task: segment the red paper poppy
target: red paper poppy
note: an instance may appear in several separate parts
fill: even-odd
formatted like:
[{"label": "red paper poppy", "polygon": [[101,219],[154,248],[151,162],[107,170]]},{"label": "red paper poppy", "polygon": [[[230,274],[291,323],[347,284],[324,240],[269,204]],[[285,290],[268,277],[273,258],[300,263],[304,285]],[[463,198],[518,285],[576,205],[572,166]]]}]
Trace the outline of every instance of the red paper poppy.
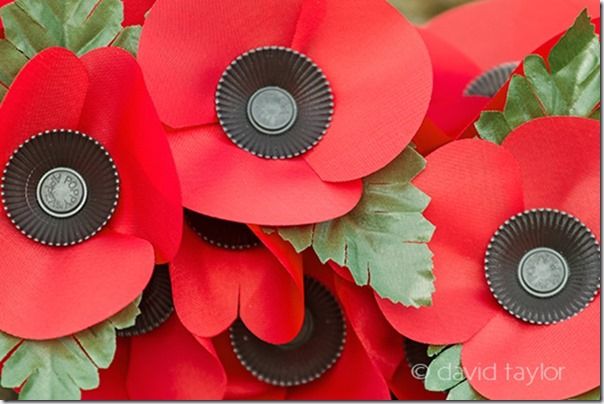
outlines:
[{"label": "red paper poppy", "polygon": [[145,20],[145,16],[155,2],[155,0],[122,0],[124,7],[124,17],[123,26],[140,25],[144,24]]},{"label": "red paper poppy", "polygon": [[[112,165],[119,175],[119,199],[113,215],[105,227],[90,239],[68,247],[53,247],[34,242],[22,234],[5,214],[0,217],[0,235],[11,246],[1,258],[2,278],[0,289],[2,311],[0,330],[26,339],[50,339],[74,333],[106,319],[125,307],[140,294],[151,276],[155,261],[168,261],[176,252],[181,236],[182,214],[178,180],[166,137],[145,87],[142,75],[135,60],[124,51],[114,48],[94,50],[80,59],[65,49],[53,48],[42,52],[26,65],[15,80],[0,107],[0,161],[8,162],[11,155],[20,156],[39,140],[56,139],[56,132],[33,137],[42,131],[58,129],[64,142],[60,148],[58,140],[45,144],[57,149],[77,152],[76,141],[84,138],[73,133],[63,133],[61,128],[81,131],[99,143],[89,142],[97,153],[82,155],[84,168]],[[55,228],[45,227],[44,221],[54,219],[32,210],[32,215],[26,215],[24,227],[41,218],[33,232],[44,235]],[[29,162],[16,157],[10,160],[13,167],[24,162],[39,168],[56,158],[43,147],[40,158]],[[20,200],[9,192],[14,184],[3,178],[4,208]],[[89,196],[82,211],[99,203],[97,185],[88,183]],[[26,209],[39,209],[44,203],[39,199]],[[113,174],[108,180],[102,178],[102,186],[116,183]],[[83,239],[94,234],[83,234],[77,228],[74,235]],[[98,162],[99,144],[105,147]],[[25,142],[18,155],[12,153]],[[17,215],[10,217],[18,224]],[[66,236],[59,231],[58,237]]]},{"label": "red paper poppy", "polygon": [[[178,0],[165,0],[156,2],[143,30],[139,58],[150,90],[163,122],[173,129],[169,136],[183,187],[183,201],[187,208],[213,217],[240,222],[273,225],[293,225],[323,221],[345,214],[355,206],[362,192],[360,178],[379,170],[398,155],[409,142],[421,124],[429,102],[432,81],[428,54],[416,30],[394,9],[384,1],[357,0],[354,7],[343,7],[337,0],[265,0],[261,2]],[[272,160],[259,158],[233,144],[218,121],[216,92],[221,77],[231,62],[242,56],[227,73],[230,77],[254,57],[262,59],[265,50],[244,53],[265,46],[284,47],[271,51],[280,57],[286,54],[306,66],[311,59],[316,65],[310,69],[327,77],[334,104],[331,124],[324,137],[308,152],[295,158]],[[255,118],[252,98],[245,96],[235,103],[249,114],[235,129],[247,132]],[[300,98],[278,108],[293,122],[292,102],[303,111]],[[293,130],[273,138],[289,140]],[[319,101],[328,99],[321,86]],[[226,96],[240,93],[238,88],[229,93],[221,87]],[[310,125],[300,124],[300,130],[311,130]],[[253,84],[254,80],[244,80],[245,86]],[[273,75],[261,83],[272,83]],[[279,97],[285,103],[288,94]],[[266,135],[258,143],[268,142]],[[292,156],[304,152],[296,149]]]},{"label": "red paper poppy", "polygon": [[489,71],[493,73],[499,69],[500,73],[493,75],[491,83],[496,88],[503,84],[515,65],[509,63],[517,63],[548,39],[569,28],[582,10],[587,8],[591,16],[599,16],[599,2],[595,0],[486,0],[471,3],[450,10],[434,18],[420,31],[430,53],[434,71],[434,90],[427,116],[442,130],[455,140],[474,120],[493,94],[488,86],[482,96],[475,90],[472,95],[465,94],[472,82]]},{"label": "red paper poppy", "polygon": [[[562,399],[578,395],[598,386],[600,381],[599,359],[600,353],[599,296],[581,312],[587,301],[566,312],[576,316],[551,325],[536,325],[517,319],[506,311],[493,296],[485,278],[485,252],[492,236],[502,223],[526,209],[552,208],[567,212],[593,231],[597,240],[600,236],[600,196],[599,123],[595,120],[567,117],[553,117],[533,120],[519,127],[499,146],[480,140],[461,140],[446,145],[428,156],[427,168],[414,183],[432,197],[431,204],[424,214],[437,228],[430,246],[434,254],[435,292],[431,306],[419,309],[407,308],[382,300],[378,301],[382,310],[393,326],[401,333],[417,341],[434,344],[463,343],[462,362],[467,374],[491,366],[496,368],[498,378],[469,377],[470,384],[483,396],[493,399]],[[541,367],[564,368],[564,375],[555,380],[551,374],[535,378],[531,383],[506,375],[506,365],[535,371]],[[564,245],[568,245],[589,233],[582,227]],[[500,294],[498,298],[513,312],[515,302]],[[593,293],[597,291],[599,279],[599,249],[596,276]],[[526,229],[508,240],[522,241],[522,234],[527,234]],[[592,238],[584,244],[598,250]],[[573,263],[575,272],[588,266]],[[579,222],[567,219],[569,230]],[[491,288],[500,281],[490,276]],[[576,294],[588,293],[579,287]],[[491,254],[487,257],[491,262],[497,254]],[[554,320],[558,314],[550,312]],[[513,219],[514,226],[521,222]],[[545,303],[553,305],[553,299]]]},{"label": "red paper poppy", "polygon": [[[216,246],[205,240],[189,225],[185,226],[181,247],[170,268],[175,308],[184,325],[194,334],[205,337],[213,337],[223,332],[239,317],[253,333],[265,341],[276,344],[292,340],[300,330],[304,316],[303,281],[302,259],[291,246],[276,235],[268,235],[255,228],[255,235],[242,224],[238,232],[249,233],[248,237],[255,240],[258,245],[242,249],[230,249]],[[222,226],[220,222],[214,220],[213,226]],[[271,239],[267,247],[263,243]]]},{"label": "red paper poppy", "polygon": [[100,384],[97,389],[82,392],[82,400],[218,400],[223,398],[226,386],[226,375],[210,341],[190,334],[182,325],[177,316],[173,315],[166,323],[147,334],[129,338],[119,338],[115,360],[109,369],[100,371]]}]

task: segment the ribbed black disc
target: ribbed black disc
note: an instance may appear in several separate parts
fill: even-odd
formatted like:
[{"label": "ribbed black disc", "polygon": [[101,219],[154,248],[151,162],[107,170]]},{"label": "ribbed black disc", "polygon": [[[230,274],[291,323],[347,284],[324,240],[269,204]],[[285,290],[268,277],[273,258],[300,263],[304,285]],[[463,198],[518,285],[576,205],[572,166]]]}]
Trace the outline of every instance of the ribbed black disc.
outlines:
[{"label": "ribbed black disc", "polygon": [[340,356],[344,346],[346,335],[346,325],[342,309],[336,299],[322,284],[310,277],[304,277],[306,313],[304,324],[299,334],[292,342],[282,345],[275,345],[264,342],[252,334],[240,320],[236,321],[230,329],[231,342],[235,353],[245,368],[260,380],[266,383],[279,386],[295,386],[308,383],[320,377],[333,366]]},{"label": "ribbed black disc", "polygon": [[43,132],[33,136],[15,150],[5,167],[2,180],[2,198],[5,211],[8,217],[23,234],[35,241],[53,246],[65,246],[83,242],[94,235],[107,224],[117,206],[119,193],[119,179],[115,164],[108,153],[99,142],[84,134],[74,131],[61,129]]},{"label": "ribbed black disc", "polygon": [[424,379],[425,377],[428,366],[432,360],[427,353],[428,345],[406,338],[404,341],[405,358],[410,370],[415,378]]},{"label": "ribbed black disc", "polygon": [[320,68],[306,56],[292,49],[274,46],[254,49],[242,54],[229,65],[219,82],[216,97],[217,114],[224,131],[233,142],[243,149],[259,157],[277,159],[292,158],[308,151],[322,138],[330,124],[333,111],[333,97],[329,83]]},{"label": "ribbed black disc", "polygon": [[139,306],[141,312],[136,319],[135,325],[131,327],[117,331],[117,336],[128,337],[141,335],[152,331],[162,325],[171,315],[174,309],[168,265],[159,265],[155,267],[151,280],[145,288]]},{"label": "ribbed black disc", "polygon": [[469,83],[464,91],[464,96],[474,96],[493,97],[503,86],[508,80],[514,70],[518,67],[519,63],[517,62],[507,62],[499,65],[483,73],[474,79]]},{"label": "ribbed black disc", "polygon": [[206,216],[189,210],[185,210],[185,217],[188,224],[198,235],[211,244],[221,248],[237,250],[252,248],[260,245],[260,241],[250,229],[247,225],[240,223],[227,221]]},{"label": "ribbed black disc", "polygon": [[595,236],[580,220],[564,212],[550,209],[534,209],[517,215],[506,221],[493,236],[487,250],[485,259],[486,277],[491,290],[498,302],[509,312],[518,318],[531,323],[540,324],[548,324],[563,321],[581,312],[594,298],[600,288],[600,248]]}]

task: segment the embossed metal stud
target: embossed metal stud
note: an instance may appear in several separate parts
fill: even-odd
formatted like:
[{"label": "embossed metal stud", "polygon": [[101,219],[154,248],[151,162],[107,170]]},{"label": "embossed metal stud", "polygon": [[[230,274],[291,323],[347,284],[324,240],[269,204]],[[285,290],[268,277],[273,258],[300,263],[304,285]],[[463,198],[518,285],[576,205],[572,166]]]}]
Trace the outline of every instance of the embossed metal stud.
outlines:
[{"label": "embossed metal stud", "polygon": [[2,180],[2,200],[6,214],[19,231],[34,241],[53,246],[65,246],[77,244],[90,238],[106,225],[114,212],[118,202],[119,192],[119,179],[116,167],[110,155],[99,142],[85,134],[72,130],[56,129],[42,132],[29,138],[14,151],[4,169]]},{"label": "embossed metal stud", "polygon": [[243,366],[259,380],[269,384],[286,387],[303,385],[319,378],[333,366],[339,358],[344,347],[346,336],[346,325],[342,309],[333,295],[320,283],[314,279],[307,276],[304,281],[306,311],[304,323],[300,332],[292,342],[281,345],[275,345],[264,342],[251,333],[240,320],[236,321],[230,329],[231,344],[236,355]]},{"label": "embossed metal stud", "polygon": [[260,245],[260,241],[246,224],[227,221],[207,216],[185,209],[185,218],[188,225],[202,238],[209,243],[217,247],[226,249],[239,250],[249,249]]},{"label": "embossed metal stud", "polygon": [[254,49],[241,55],[228,66],[219,82],[216,95],[216,109],[219,120],[227,136],[239,147],[259,157],[277,159],[296,157],[306,152],[319,142],[326,132],[330,124],[333,111],[333,97],[329,83],[320,68],[306,56],[289,48],[273,46]]},{"label": "embossed metal stud", "polygon": [[559,322],[572,317],[582,311],[594,298],[600,288],[600,248],[595,236],[580,220],[564,212],[551,209],[533,209],[519,214],[506,221],[495,233],[487,249],[485,260],[486,279],[493,294],[499,303],[510,313],[520,319],[535,324],[549,324]]},{"label": "embossed metal stud", "polygon": [[499,65],[483,73],[471,81],[464,90],[464,96],[472,96],[493,97],[503,86],[508,80],[513,72],[518,66],[520,62],[507,62]]},{"label": "embossed metal stud", "polygon": [[142,335],[150,332],[157,328],[167,321],[172,314],[174,309],[168,265],[157,265],[154,269],[151,279],[145,288],[139,306],[140,313],[137,317],[134,325],[125,329],[117,330],[117,335],[123,337],[128,337]]}]

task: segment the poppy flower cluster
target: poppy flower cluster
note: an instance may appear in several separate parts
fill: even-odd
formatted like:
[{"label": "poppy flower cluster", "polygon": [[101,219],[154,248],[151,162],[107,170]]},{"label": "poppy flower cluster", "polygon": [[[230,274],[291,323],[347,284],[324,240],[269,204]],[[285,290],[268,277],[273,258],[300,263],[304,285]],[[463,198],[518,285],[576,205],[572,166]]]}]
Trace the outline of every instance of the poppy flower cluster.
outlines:
[{"label": "poppy flower cluster", "polygon": [[[261,0],[120,0],[129,41],[137,41],[136,56],[113,45],[76,54],[69,43],[91,40],[86,29],[70,31],[65,46],[52,46],[24,59],[22,67],[0,65],[0,132],[1,197],[0,234],[7,247],[0,257],[0,387],[13,389],[25,399],[146,400],[320,400],[567,399],[598,389],[600,378],[600,125],[592,115],[599,111],[599,99],[588,116],[530,116],[513,126],[499,144],[481,138],[474,127],[482,113],[507,106],[510,76],[524,73],[522,61],[532,52],[546,57],[584,9],[594,18],[599,10],[592,0],[486,0],[455,8],[417,27],[385,0]],[[403,200],[411,233],[415,217],[426,218],[436,229],[428,244],[432,269],[416,275],[435,287],[418,308],[385,298],[373,284],[360,285],[352,269],[327,258],[312,244],[321,223],[333,221],[332,231],[346,241],[343,256],[364,255],[357,241],[368,231],[379,235],[364,244],[383,255],[401,246],[386,236],[391,198]],[[375,178],[409,148],[419,151],[426,168],[402,187],[384,183],[379,208],[368,209],[375,217],[357,219],[359,231],[336,225],[367,203],[368,178]],[[22,26],[0,10],[3,24],[16,32],[10,40],[0,39],[0,54],[10,46],[14,62],[30,40],[45,38],[38,28]],[[432,371],[456,351],[464,381],[464,397],[451,381]],[[412,271],[420,258],[410,257],[390,283],[414,294]],[[558,377],[517,378],[517,370],[545,367],[563,371]],[[305,250],[280,231],[313,227]],[[15,6],[43,10],[45,0],[16,0]],[[414,192],[425,194],[429,207],[419,212]],[[485,368],[495,369],[495,377],[479,377]],[[583,81],[593,80],[592,72],[583,72]],[[595,65],[595,55],[581,68]]]}]

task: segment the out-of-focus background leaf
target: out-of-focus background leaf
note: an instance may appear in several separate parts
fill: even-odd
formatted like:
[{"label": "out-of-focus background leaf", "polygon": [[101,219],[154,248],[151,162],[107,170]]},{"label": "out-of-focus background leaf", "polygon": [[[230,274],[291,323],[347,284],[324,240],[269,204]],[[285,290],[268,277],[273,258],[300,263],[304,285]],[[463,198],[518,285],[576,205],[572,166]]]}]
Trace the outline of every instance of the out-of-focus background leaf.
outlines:
[{"label": "out-of-focus background leaf", "polygon": [[389,0],[389,2],[402,12],[411,22],[418,24],[422,24],[424,23],[434,16],[449,9],[475,0]]}]

